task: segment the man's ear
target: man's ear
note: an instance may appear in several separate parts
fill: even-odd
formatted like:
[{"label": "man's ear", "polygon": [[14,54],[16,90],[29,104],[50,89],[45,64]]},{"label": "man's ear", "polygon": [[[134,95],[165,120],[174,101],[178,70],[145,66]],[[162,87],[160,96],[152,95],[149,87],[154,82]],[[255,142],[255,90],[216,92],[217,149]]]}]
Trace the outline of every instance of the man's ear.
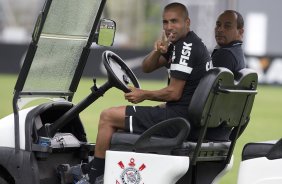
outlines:
[{"label": "man's ear", "polygon": [[244,30],[245,29],[241,28],[239,29],[238,30],[238,38],[237,39],[242,41],[243,40],[243,36]]},{"label": "man's ear", "polygon": [[188,19],[187,17],[185,21],[187,26],[190,27],[190,18],[188,16]]},{"label": "man's ear", "polygon": [[239,29],[239,33],[242,37],[243,36],[244,30],[244,28],[240,28],[242,29]]}]

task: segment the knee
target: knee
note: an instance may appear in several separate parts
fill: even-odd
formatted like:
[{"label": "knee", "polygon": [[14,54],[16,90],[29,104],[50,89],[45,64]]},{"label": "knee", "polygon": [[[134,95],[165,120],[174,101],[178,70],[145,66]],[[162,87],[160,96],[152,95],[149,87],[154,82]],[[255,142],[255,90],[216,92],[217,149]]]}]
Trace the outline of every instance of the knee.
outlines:
[{"label": "knee", "polygon": [[112,108],[108,108],[110,109],[106,109],[101,112],[100,116],[100,120],[105,121],[110,121],[111,119],[112,112]]},{"label": "knee", "polygon": [[114,108],[108,108],[110,109],[106,109],[101,112],[100,116],[99,127],[101,127],[110,126],[114,120],[113,109]]},{"label": "knee", "polygon": [[113,107],[105,110],[101,112],[100,116],[99,125],[99,129],[107,128],[122,129],[124,128],[125,116],[125,107],[121,106],[122,107]]}]

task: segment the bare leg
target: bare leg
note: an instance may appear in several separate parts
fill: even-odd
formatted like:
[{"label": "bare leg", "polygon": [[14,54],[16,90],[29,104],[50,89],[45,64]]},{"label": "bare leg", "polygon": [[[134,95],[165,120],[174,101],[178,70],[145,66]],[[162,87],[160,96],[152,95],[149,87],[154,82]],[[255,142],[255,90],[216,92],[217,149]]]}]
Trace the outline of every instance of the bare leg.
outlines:
[{"label": "bare leg", "polygon": [[105,153],[109,148],[112,135],[117,129],[124,129],[125,127],[125,106],[120,106],[122,107],[113,107],[105,110],[101,113],[99,123],[95,149],[95,157],[101,158],[105,158]]}]

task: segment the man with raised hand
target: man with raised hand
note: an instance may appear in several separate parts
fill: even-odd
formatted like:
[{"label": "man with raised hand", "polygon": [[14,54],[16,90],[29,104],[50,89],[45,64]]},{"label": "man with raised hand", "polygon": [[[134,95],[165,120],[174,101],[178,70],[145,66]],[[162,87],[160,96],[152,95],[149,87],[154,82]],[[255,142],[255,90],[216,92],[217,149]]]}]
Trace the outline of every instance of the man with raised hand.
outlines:
[{"label": "man with raised hand", "polygon": [[[130,87],[131,92],[125,94],[125,99],[135,104],[139,103],[145,100],[150,100],[154,101],[165,102],[165,105],[155,106],[127,106],[113,107],[105,110],[101,113],[99,122],[97,138],[96,142],[94,159],[88,164],[82,167],[83,172],[88,174],[91,183],[95,183],[96,179],[103,176],[105,164],[105,152],[109,149],[111,140],[113,133],[120,129],[133,133],[141,133],[158,123],[167,119],[177,117],[187,118],[188,107],[193,94],[200,80],[209,68],[211,59],[205,45],[201,40],[194,32],[190,30],[190,21],[187,8],[183,4],[177,3],[171,3],[164,8],[163,15],[163,32],[161,40],[156,41],[154,48],[146,57],[143,62],[142,66],[145,73],[151,72],[161,67],[166,67],[169,72],[169,81],[167,86],[158,90],[147,90]],[[172,124],[172,126],[161,133],[162,136],[173,137],[177,133]]]}]

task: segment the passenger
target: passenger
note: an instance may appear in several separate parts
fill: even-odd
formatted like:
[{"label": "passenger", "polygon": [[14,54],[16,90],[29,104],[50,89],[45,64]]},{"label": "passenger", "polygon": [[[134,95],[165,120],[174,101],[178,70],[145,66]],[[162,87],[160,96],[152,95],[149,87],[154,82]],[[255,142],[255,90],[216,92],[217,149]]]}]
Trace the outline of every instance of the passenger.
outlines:
[{"label": "passenger", "polygon": [[[234,75],[240,70],[246,67],[244,54],[242,48],[244,28],[244,21],[242,16],[239,12],[232,10],[227,10],[220,14],[217,19],[214,32],[215,38],[217,45],[212,53],[212,59],[213,67],[223,67],[227,68],[232,71]],[[220,126],[216,128],[209,128],[207,132],[206,138],[211,140],[228,141],[231,132],[230,128]]]},{"label": "passenger", "polygon": [[235,73],[242,69],[246,67],[244,54],[242,48],[244,28],[244,21],[242,15],[236,11],[232,10],[226,10],[219,16],[216,22],[215,29],[215,38],[217,45],[212,54],[213,67],[225,67]]}]

